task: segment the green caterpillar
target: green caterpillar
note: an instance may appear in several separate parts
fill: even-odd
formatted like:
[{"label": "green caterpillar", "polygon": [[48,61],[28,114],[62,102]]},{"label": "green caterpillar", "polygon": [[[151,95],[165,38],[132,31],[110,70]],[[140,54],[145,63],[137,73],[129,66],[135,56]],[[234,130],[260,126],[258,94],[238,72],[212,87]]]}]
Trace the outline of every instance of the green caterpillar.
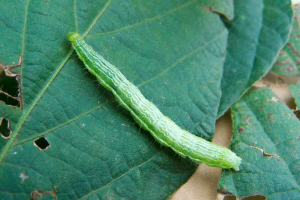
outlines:
[{"label": "green caterpillar", "polygon": [[228,149],[211,142],[205,140],[192,134],[187,131],[182,129],[170,119],[162,114],[160,110],[151,102],[144,97],[137,87],[127,80],[125,76],[114,66],[107,61],[100,55],[94,51],[91,47],[87,45],[77,32],[72,32],[68,34],[68,38],[79,57],[84,63],[85,67],[94,75],[95,75],[102,86],[111,91],[120,105],[131,113],[136,122],[144,129],[150,132],[157,142],[165,146],[172,148],[175,152],[184,157],[188,156],[196,163],[204,163],[210,166],[224,168],[232,168],[238,171],[242,159]]}]

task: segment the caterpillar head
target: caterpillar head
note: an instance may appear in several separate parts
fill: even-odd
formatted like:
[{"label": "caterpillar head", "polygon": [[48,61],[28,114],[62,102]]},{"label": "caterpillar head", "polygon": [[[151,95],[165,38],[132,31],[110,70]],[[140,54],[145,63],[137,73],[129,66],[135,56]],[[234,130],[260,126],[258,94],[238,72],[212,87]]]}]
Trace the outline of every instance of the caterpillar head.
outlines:
[{"label": "caterpillar head", "polygon": [[70,32],[67,37],[70,42],[73,42],[80,37],[80,34],[77,32]]}]

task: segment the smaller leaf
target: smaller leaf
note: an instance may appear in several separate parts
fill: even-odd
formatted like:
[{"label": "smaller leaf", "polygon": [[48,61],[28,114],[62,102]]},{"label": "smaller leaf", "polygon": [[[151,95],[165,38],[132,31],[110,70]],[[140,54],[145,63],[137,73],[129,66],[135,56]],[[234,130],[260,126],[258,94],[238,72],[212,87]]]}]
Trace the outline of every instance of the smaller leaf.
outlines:
[{"label": "smaller leaf", "polygon": [[280,53],[277,61],[274,65],[271,70],[274,73],[279,76],[294,76],[299,75],[300,69],[300,39],[299,41],[300,35],[300,28],[298,18],[299,20],[300,10],[300,5],[295,5],[293,7],[295,14],[292,24],[292,31],[290,35],[290,38],[286,46],[282,49]]},{"label": "smaller leaf", "polygon": [[229,31],[227,51],[226,57],[224,65],[223,76],[221,85],[222,91],[222,95],[220,105],[218,111],[218,118],[222,115],[257,81],[261,78],[270,70],[278,55],[280,49],[285,45],[288,38],[291,25],[292,13],[291,0],[264,0],[262,1],[234,0],[235,16],[232,21],[224,20],[225,23]]},{"label": "smaller leaf", "polygon": [[300,161],[299,157],[300,153],[300,123],[291,110],[277,98],[271,90],[265,88],[253,91],[250,91],[231,107],[233,122],[234,134],[231,147],[243,160],[240,171],[236,172],[225,170],[221,177],[219,186],[240,197],[256,194],[266,195],[268,200],[283,199],[297,199],[300,194],[299,188],[300,180]]}]

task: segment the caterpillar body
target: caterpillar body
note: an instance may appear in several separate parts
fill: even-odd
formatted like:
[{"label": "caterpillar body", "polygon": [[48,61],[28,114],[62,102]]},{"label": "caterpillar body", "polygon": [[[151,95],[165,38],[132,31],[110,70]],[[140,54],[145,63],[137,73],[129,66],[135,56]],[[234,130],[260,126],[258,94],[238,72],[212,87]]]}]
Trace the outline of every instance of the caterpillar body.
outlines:
[{"label": "caterpillar body", "polygon": [[184,157],[188,156],[192,160],[197,163],[204,163],[210,166],[224,168],[232,168],[238,171],[241,160],[235,153],[226,148],[205,140],[192,134],[187,131],[182,129],[169,118],[163,115],[161,111],[151,102],[145,98],[137,87],[127,80],[125,76],[114,66],[97,53],[88,45],[84,41],[77,32],[72,32],[68,34],[68,39],[87,69],[94,75],[95,75],[102,86],[111,91],[120,105],[130,112],[135,121],[144,129],[150,132],[157,142],[165,146],[172,148],[175,152]]}]

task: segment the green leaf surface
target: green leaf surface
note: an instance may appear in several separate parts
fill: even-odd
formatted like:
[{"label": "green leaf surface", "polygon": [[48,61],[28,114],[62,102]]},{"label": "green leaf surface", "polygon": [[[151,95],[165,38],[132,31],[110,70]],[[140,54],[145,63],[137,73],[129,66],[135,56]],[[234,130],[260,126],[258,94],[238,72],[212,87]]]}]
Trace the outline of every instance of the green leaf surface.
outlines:
[{"label": "green leaf surface", "polygon": [[[100,86],[96,79],[85,70],[83,64],[72,51],[66,36],[70,31],[78,31],[95,50],[120,69],[130,81],[137,85],[145,96],[156,104],[162,112],[171,118],[180,126],[195,134],[210,138],[214,131],[214,126],[221,95],[220,85],[225,57],[228,32],[219,15],[207,8],[212,5],[212,1],[175,1],[171,0],[157,1],[79,1],[43,1],[34,0],[16,2],[5,1],[0,9],[3,32],[17,35],[11,46],[7,45],[11,36],[0,35],[0,43],[7,54],[0,54],[0,60],[9,63],[18,60],[17,54],[22,54],[23,60],[20,70],[23,111],[10,139],[4,141],[0,154],[0,199],[28,199],[33,191],[54,192],[58,199],[108,199],[112,198],[139,199],[166,199],[188,179],[197,166],[189,160],[181,158],[172,151],[156,143],[149,133],[143,130],[135,123],[130,114],[116,103],[111,93]],[[41,151],[34,145],[34,141],[43,135],[50,145],[46,150]],[[224,5],[224,1],[214,1],[213,10],[230,15],[230,10],[216,10]],[[20,16],[20,24],[8,19],[12,12]],[[14,51],[9,60],[2,57]],[[228,9],[234,10],[230,5]]]},{"label": "green leaf surface", "polygon": [[23,54],[24,44],[23,44],[24,29],[26,18],[24,18],[26,11],[27,2],[23,0],[15,0],[7,1],[9,0],[0,1],[0,10],[1,8],[0,17],[1,21],[0,22],[0,39],[1,37],[0,46],[1,62],[10,65],[18,63],[19,55]]},{"label": "green leaf surface", "polygon": [[224,68],[222,83],[222,96],[218,114],[219,117],[250,88],[253,84],[267,73],[275,61],[280,48],[284,46],[288,38],[291,25],[292,12],[290,0],[234,0],[235,14],[233,21],[224,20],[229,30],[227,53]]},{"label": "green leaf surface", "polygon": [[286,46],[282,49],[280,53],[277,61],[272,68],[271,71],[277,75],[280,76],[284,75],[285,76],[299,76],[300,64],[300,40],[299,42],[300,32],[299,20],[300,10],[300,5],[295,5],[294,7],[293,5],[294,15],[292,25],[292,30],[290,36],[290,38]]},{"label": "green leaf surface", "polygon": [[280,102],[276,95],[267,88],[247,92],[238,102],[233,105],[231,109],[233,122],[234,134],[231,146],[231,149],[237,153],[243,160],[239,172],[233,172],[229,170],[225,170],[222,175],[218,186],[235,194],[240,198],[244,196],[258,194],[267,196],[267,200],[280,200],[285,199],[294,200],[299,199],[300,193],[299,184],[300,186],[300,161],[299,157],[300,153],[300,122],[293,113],[284,103]]}]

